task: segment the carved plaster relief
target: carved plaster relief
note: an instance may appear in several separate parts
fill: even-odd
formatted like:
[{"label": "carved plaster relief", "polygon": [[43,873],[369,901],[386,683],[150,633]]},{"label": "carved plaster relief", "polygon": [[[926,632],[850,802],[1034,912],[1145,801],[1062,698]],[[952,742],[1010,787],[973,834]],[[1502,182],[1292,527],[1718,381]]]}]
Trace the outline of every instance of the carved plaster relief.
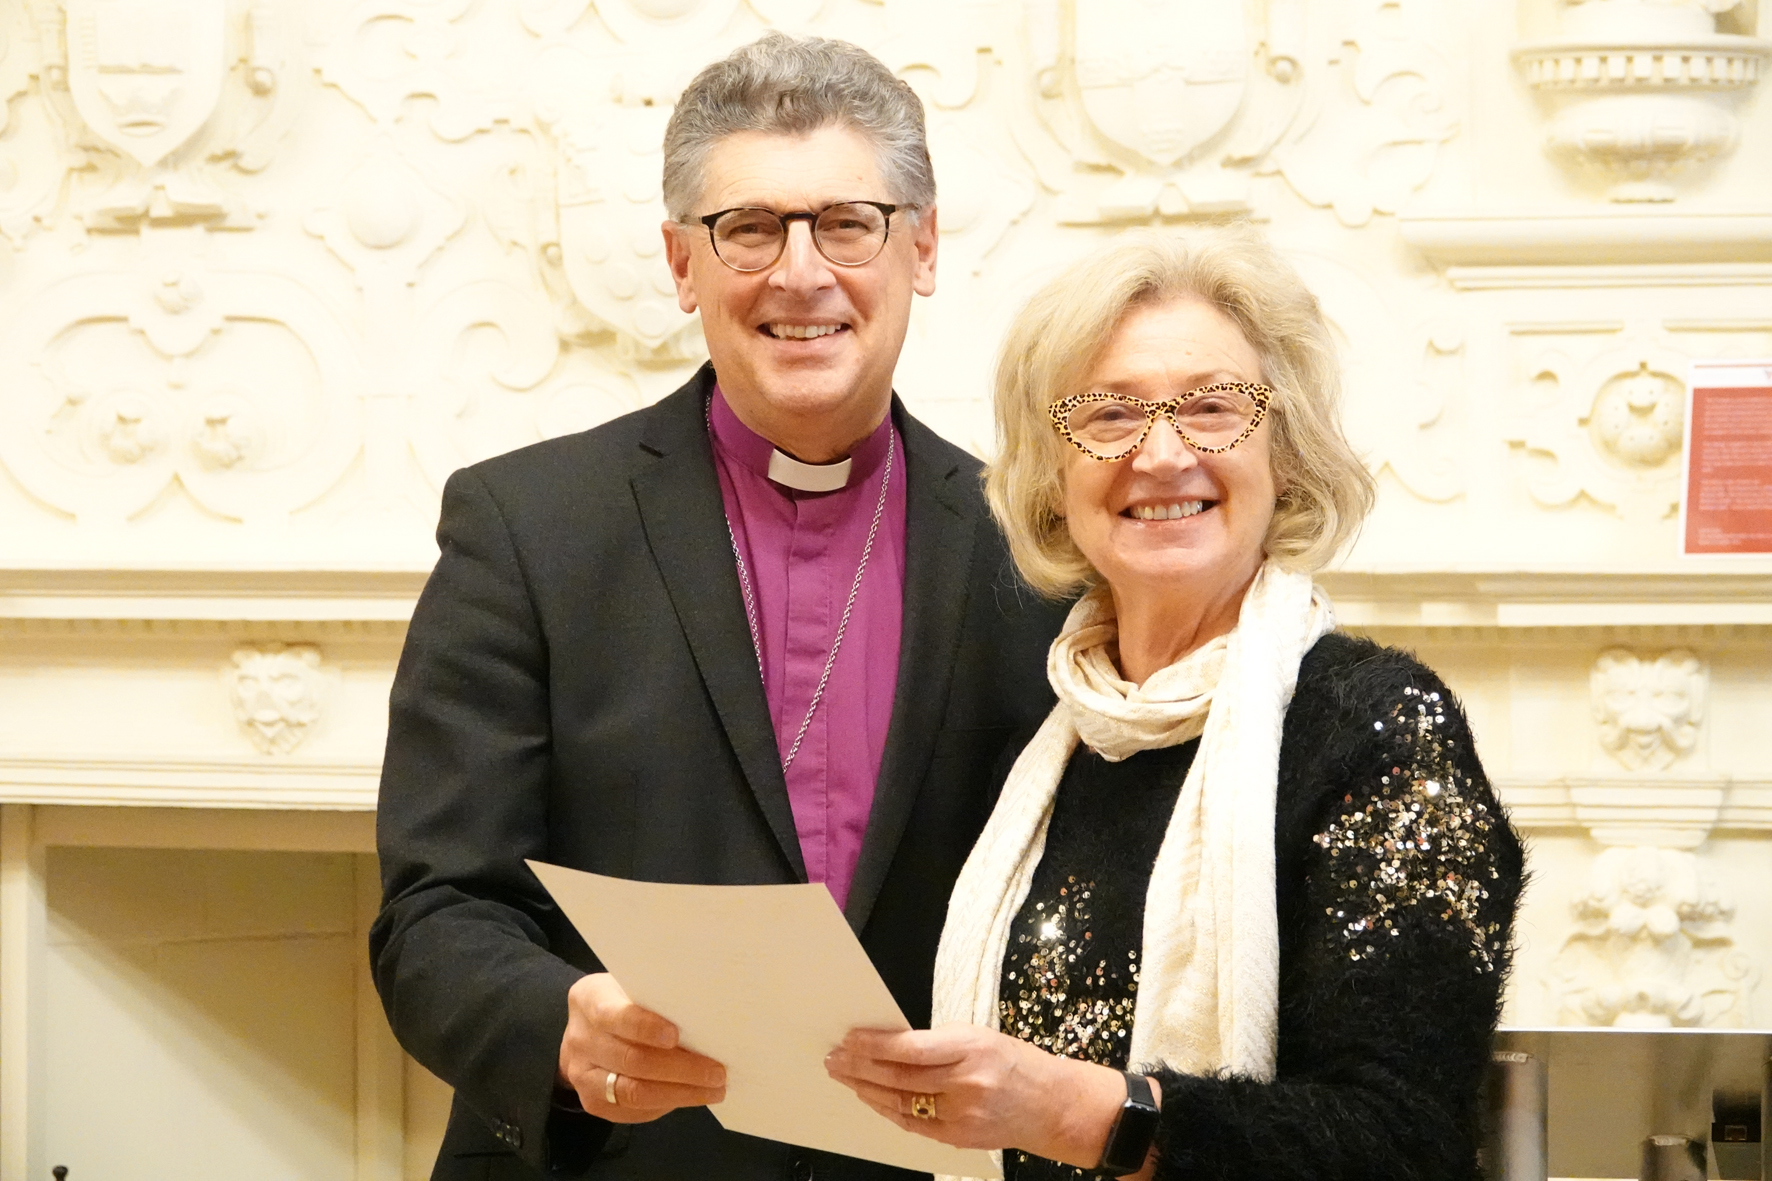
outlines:
[{"label": "carved plaster relief", "polygon": [[1570,905],[1577,927],[1551,965],[1550,984],[1559,1023],[1640,1028],[1750,1025],[1749,1001],[1759,973],[1738,949],[1729,928],[1736,909],[1720,883],[1702,870],[1693,853],[1644,846],[1606,849],[1594,860],[1587,887]]},{"label": "carved plaster relief", "polygon": [[1575,169],[1592,171],[1609,183],[1608,196],[1614,202],[1663,202],[1675,200],[1679,175],[1735,147],[1740,133],[1738,101],[1759,82],[1772,42],[1717,31],[1716,16],[1739,8],[1741,0],[1565,0],[1561,10],[1561,34],[1553,40],[1521,47],[1515,54],[1517,66],[1553,114],[1545,139],[1546,150]]},{"label": "carved plaster relief", "polygon": [[[412,447],[429,481],[439,490],[454,469],[562,431],[547,426],[579,420],[570,407],[548,411],[564,393],[565,380],[543,384],[554,372],[560,349],[550,306],[532,292],[488,280],[455,289],[422,312],[414,333],[413,366],[420,374],[411,419]],[[620,410],[637,408],[632,400],[611,400],[609,413],[584,424],[589,427]]]},{"label": "carved plaster relief", "polygon": [[10,102],[14,97],[28,92],[32,70],[29,33],[23,7],[19,5],[7,5],[0,9],[0,134],[9,129],[11,121]]},{"label": "carved plaster relief", "polygon": [[25,487],[46,503],[83,519],[122,521],[142,511],[175,482],[208,511],[236,520],[272,520],[311,503],[340,478],[360,445],[353,394],[362,388],[353,344],[325,309],[299,285],[280,276],[183,268],[170,262],[161,271],[75,275],[38,294],[0,329],[0,460]]},{"label": "carved plaster relief", "polygon": [[1525,380],[1520,404],[1529,407],[1508,426],[1506,441],[1542,462],[1525,478],[1530,497],[1546,507],[1562,507],[1584,495],[1631,522],[1648,523],[1670,517],[1678,507],[1685,387],[1678,375],[1686,371],[1688,358],[1658,344],[1612,345],[1596,353],[1581,335],[1537,334],[1529,324],[1515,328],[1518,353]]},{"label": "carved plaster relief", "polygon": [[702,354],[698,319],[681,311],[665,257],[660,226],[666,216],[660,188],[663,132],[675,97],[687,81],[678,68],[633,58],[598,60],[562,47],[544,57],[537,109],[551,149],[554,192],[535,192],[557,219],[553,231],[541,245],[540,266],[556,274],[556,285],[571,294],[565,333],[611,331],[638,359],[667,364],[699,360]]},{"label": "carved plaster relief", "polygon": [[322,239],[330,250],[356,274],[359,285],[370,296],[385,296],[398,287],[414,285],[422,265],[461,229],[466,219],[465,207],[432,184],[385,139],[340,182],[334,203],[314,209],[303,221],[308,232]]},{"label": "carved plaster relief", "polygon": [[1288,257],[1319,302],[1343,349],[1343,419],[1351,440],[1375,472],[1387,469],[1414,495],[1431,503],[1452,500],[1464,492],[1465,476],[1448,440],[1463,396],[1463,336],[1456,324],[1441,318],[1411,323],[1405,309],[1395,307],[1368,279],[1353,268],[1314,252],[1294,251]]},{"label": "carved plaster relief", "polygon": [[60,122],[72,154],[63,164],[72,178],[68,208],[91,230],[132,230],[142,223],[203,224],[216,228],[251,229],[262,215],[227,183],[228,173],[253,173],[265,167],[278,140],[288,132],[300,108],[300,62],[285,16],[264,0],[233,7],[224,0],[47,0],[34,6],[39,59],[34,65],[48,106]]},{"label": "carved plaster relief", "polygon": [[897,74],[910,80],[931,110],[954,111],[974,103],[986,79],[993,54],[1010,49],[1003,35],[1010,26],[1000,0],[875,0],[884,10],[889,34],[869,49]]},{"label": "carved plaster relief", "polygon": [[1450,70],[1410,21],[1415,8],[1366,0],[1332,11],[1290,0],[1266,3],[1038,0],[1023,7],[1023,102],[1032,116],[1020,120],[1015,134],[1048,186],[1062,193],[1061,221],[1077,224],[1244,211],[1253,208],[1252,177],[1279,173],[1307,202],[1333,208],[1345,225],[1364,225],[1375,211],[1390,212],[1429,177],[1439,145],[1456,131],[1457,119],[1450,100]]},{"label": "carved plaster relief", "polygon": [[320,651],[312,646],[274,643],[261,646],[246,645],[237,649],[221,673],[234,714],[242,733],[265,755],[287,755],[294,751],[321,717],[325,684]]},{"label": "carved plaster relief", "polygon": [[398,121],[408,99],[418,97],[434,100],[427,121],[432,132],[446,142],[459,142],[491,127],[498,112],[468,78],[464,69],[472,60],[472,43],[462,39],[457,23],[475,7],[473,0],[444,0],[435,4],[418,0],[359,0],[340,23],[340,31],[319,61],[321,78],[360,105],[378,125]]},{"label": "carved plaster relief", "polygon": [[188,139],[213,113],[222,91],[226,10],[223,0],[66,0],[68,31],[68,85],[74,106],[91,132],[145,167],[153,167]]},{"label": "carved plaster relief", "polygon": [[591,6],[590,0],[518,0],[517,11],[524,28],[538,37],[553,37],[565,32],[584,16]]},{"label": "carved plaster relief", "polygon": [[1605,651],[1596,661],[1590,679],[1594,715],[1598,725],[1600,745],[1628,770],[1666,770],[1696,747],[1704,711],[1709,674],[1696,655],[1685,649],[1669,650],[1650,661],[1622,648]]},{"label": "carved plaster relief", "polygon": [[597,0],[595,11],[619,40],[630,45],[662,50],[672,43],[681,44],[685,41],[705,42],[721,33],[731,20],[739,5],[739,0]]}]

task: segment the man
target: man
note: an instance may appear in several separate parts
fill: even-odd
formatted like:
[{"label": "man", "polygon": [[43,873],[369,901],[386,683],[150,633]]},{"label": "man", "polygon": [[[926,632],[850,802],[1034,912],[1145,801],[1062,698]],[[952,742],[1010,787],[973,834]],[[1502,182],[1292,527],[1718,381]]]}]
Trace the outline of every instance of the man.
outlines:
[{"label": "man", "polygon": [[826,882],[910,1021],[927,1024],[933,956],[953,881],[992,804],[991,770],[1010,736],[1050,709],[1042,665],[1062,612],[1020,587],[980,495],[977,463],[907,415],[890,390],[913,295],[933,292],[938,230],[920,103],[882,64],[851,45],[773,35],[708,68],[685,91],[665,136],[666,249],[683,309],[701,313],[711,364],[659,404],[589,432],[524,449],[454,474],[444,491],[438,564],[417,606],[394,688],[378,825],[386,902],[370,936],[376,983],[400,1042],[457,1091],[436,1178],[520,1178],[550,1175],[776,1181],[902,1176],[893,1169],[724,1132],[704,1105],[723,1096],[723,1067],[677,1045],[669,1021],[635,1007],[552,905],[522,861],[529,857],[633,879],[712,883]]}]

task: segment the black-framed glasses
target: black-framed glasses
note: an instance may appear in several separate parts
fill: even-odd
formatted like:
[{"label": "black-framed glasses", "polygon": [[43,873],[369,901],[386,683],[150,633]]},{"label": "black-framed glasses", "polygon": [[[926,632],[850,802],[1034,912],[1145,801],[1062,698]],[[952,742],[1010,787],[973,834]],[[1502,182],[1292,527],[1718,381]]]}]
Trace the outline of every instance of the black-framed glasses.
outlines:
[{"label": "black-framed glasses", "polygon": [[834,204],[820,210],[783,213],[761,207],[740,207],[717,212],[695,219],[708,229],[713,250],[723,263],[740,272],[755,272],[773,265],[784,253],[791,221],[808,221],[815,248],[832,264],[854,268],[871,262],[883,251],[889,235],[891,214],[915,207],[870,201],[853,201]]},{"label": "black-framed glasses", "polygon": [[1205,386],[1173,399],[1153,401],[1107,392],[1091,392],[1068,396],[1051,404],[1050,414],[1055,430],[1076,448],[1097,461],[1110,462],[1129,457],[1142,445],[1160,414],[1167,419],[1188,446],[1198,452],[1213,454],[1229,451],[1250,436],[1264,419],[1273,391],[1263,384],[1244,382],[1223,382]]}]

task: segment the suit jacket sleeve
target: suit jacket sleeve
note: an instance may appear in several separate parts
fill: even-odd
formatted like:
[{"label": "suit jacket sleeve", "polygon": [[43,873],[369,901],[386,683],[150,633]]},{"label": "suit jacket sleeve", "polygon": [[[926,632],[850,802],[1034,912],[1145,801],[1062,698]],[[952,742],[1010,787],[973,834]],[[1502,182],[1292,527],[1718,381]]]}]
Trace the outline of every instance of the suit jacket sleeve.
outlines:
[{"label": "suit jacket sleeve", "polygon": [[[538,1169],[558,1168],[569,1155],[561,1128],[573,1121],[550,1111],[569,986],[583,974],[549,950],[554,908],[522,860],[547,857],[546,821],[551,771],[547,647],[503,513],[485,482],[471,469],[455,473],[445,488],[438,537],[441,556],[417,604],[393,687],[376,831],[385,902],[369,936],[375,982],[394,1032],[411,1055],[456,1089],[457,1099],[480,1115],[495,1135]],[[609,1127],[580,1114],[578,1135]]]},{"label": "suit jacket sleeve", "polygon": [[1302,867],[1305,879],[1286,892],[1295,900],[1291,916],[1282,908],[1279,1062],[1273,1082],[1158,1071],[1164,1101],[1156,1176],[1163,1181],[1260,1176],[1278,1181],[1381,1181],[1423,1177],[1475,1180],[1474,1116],[1505,975],[1509,930],[1521,880],[1521,850],[1474,754],[1469,727],[1451,694],[1430,671],[1402,657],[1390,682],[1325,711],[1305,739],[1328,752],[1316,766],[1315,816],[1300,818],[1299,849],[1281,850],[1280,867]]}]

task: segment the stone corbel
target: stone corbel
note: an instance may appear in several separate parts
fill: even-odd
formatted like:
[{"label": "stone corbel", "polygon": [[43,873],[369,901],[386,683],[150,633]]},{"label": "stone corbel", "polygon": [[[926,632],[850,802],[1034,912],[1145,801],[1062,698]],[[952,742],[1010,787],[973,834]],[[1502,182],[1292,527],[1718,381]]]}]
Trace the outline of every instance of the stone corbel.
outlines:
[{"label": "stone corbel", "polygon": [[1598,779],[1570,779],[1565,782],[1574,820],[1599,844],[1611,847],[1649,845],[1686,850],[1697,849],[1707,840],[1721,816],[1728,790],[1728,780],[1717,778]]}]

